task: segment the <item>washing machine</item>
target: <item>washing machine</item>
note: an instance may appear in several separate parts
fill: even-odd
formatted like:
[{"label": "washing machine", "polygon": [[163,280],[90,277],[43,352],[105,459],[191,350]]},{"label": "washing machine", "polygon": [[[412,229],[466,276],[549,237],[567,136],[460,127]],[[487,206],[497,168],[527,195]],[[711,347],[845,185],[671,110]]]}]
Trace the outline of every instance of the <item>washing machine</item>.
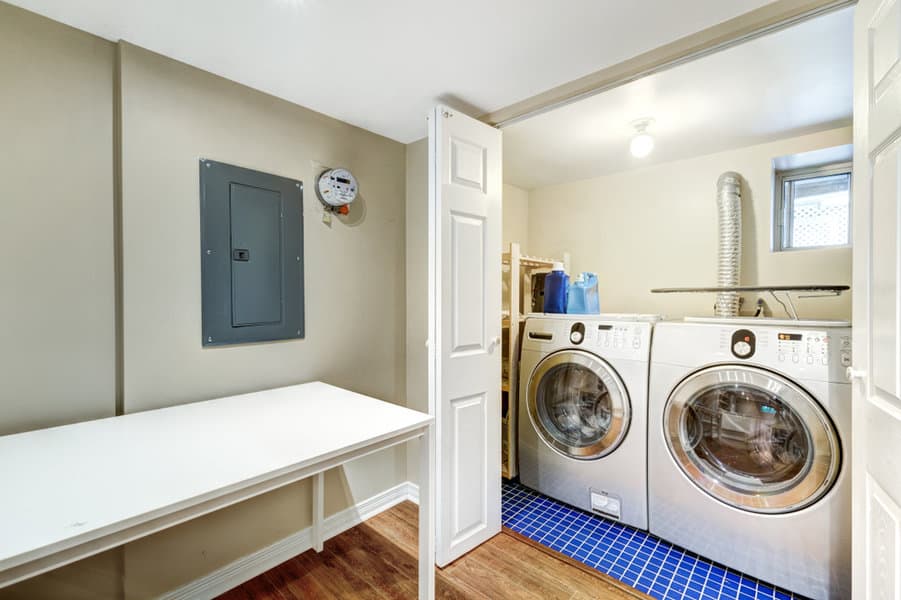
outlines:
[{"label": "washing machine", "polygon": [[851,479],[850,475],[851,389],[844,372],[851,363],[851,331],[847,322],[702,319],[656,325],[650,379],[648,453],[650,531],[667,540],[727,566],[815,600],[851,598]]},{"label": "washing machine", "polygon": [[647,315],[542,315],[526,318],[521,346],[518,434],[519,442],[519,476],[522,484],[573,506],[647,530],[646,428],[649,352],[653,325],[658,317]]}]

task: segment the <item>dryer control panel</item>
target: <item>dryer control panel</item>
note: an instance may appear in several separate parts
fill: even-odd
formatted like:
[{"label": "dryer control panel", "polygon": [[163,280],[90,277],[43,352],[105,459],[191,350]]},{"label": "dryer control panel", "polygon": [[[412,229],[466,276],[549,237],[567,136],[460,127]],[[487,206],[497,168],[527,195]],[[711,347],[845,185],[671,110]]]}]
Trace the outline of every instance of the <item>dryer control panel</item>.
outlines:
[{"label": "dryer control panel", "polygon": [[764,327],[720,327],[719,336],[720,351],[726,360],[763,364],[784,372],[807,378],[843,381],[845,369],[851,364],[851,336],[849,328],[810,329],[785,326]]},{"label": "dryer control panel", "polygon": [[795,364],[820,365],[829,365],[833,357],[834,352],[830,352],[830,348],[838,347],[837,358],[842,367],[846,368],[851,365],[851,335],[842,335],[834,336],[825,331],[814,331],[812,332],[778,332],[776,341],[777,353],[777,361],[781,363],[790,361]]},{"label": "dryer control panel", "polygon": [[665,322],[655,325],[653,360],[660,363],[695,368],[704,365],[721,363],[732,364],[751,364],[779,371],[793,378],[839,383],[849,383],[845,371],[852,361],[851,330],[843,321],[839,324],[807,322],[802,324],[776,323],[752,323],[750,318],[730,325],[718,318],[717,322]]}]

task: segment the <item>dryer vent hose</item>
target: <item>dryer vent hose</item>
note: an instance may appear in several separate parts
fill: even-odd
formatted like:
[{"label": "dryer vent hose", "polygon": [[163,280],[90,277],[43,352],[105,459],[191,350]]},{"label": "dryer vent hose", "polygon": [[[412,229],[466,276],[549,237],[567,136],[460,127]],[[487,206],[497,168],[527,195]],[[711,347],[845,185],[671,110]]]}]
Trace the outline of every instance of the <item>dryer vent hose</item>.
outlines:
[{"label": "dryer vent hose", "polygon": [[[742,220],[741,215],[741,176],[734,172],[725,172],[717,180],[717,197],[719,236],[718,259],[718,286],[736,286],[740,285],[741,239]],[[735,292],[722,292],[717,295],[715,313],[717,317],[730,317],[739,315],[739,294]]]}]

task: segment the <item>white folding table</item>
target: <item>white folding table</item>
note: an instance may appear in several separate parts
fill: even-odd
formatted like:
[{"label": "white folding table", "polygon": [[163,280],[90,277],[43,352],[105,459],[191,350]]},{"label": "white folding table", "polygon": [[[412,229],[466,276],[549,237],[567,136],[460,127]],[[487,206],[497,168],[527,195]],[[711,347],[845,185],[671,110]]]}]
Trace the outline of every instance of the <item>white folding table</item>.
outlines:
[{"label": "white folding table", "polygon": [[316,382],[0,437],[0,588],[311,476],[313,480],[313,546],[321,552],[323,540],[323,472],[344,462],[421,437],[419,512],[419,598],[434,598],[433,418],[428,415],[322,383]]}]

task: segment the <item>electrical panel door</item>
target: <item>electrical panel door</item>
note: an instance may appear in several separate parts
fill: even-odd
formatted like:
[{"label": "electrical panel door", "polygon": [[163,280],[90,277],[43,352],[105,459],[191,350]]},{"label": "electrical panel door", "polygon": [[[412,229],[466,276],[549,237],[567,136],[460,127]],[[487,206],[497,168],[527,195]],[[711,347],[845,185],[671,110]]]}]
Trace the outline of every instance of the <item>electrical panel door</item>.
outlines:
[{"label": "electrical panel door", "polygon": [[299,181],[209,160],[200,160],[201,202],[201,233],[203,345],[220,345],[302,338],[304,334],[302,186]]}]

